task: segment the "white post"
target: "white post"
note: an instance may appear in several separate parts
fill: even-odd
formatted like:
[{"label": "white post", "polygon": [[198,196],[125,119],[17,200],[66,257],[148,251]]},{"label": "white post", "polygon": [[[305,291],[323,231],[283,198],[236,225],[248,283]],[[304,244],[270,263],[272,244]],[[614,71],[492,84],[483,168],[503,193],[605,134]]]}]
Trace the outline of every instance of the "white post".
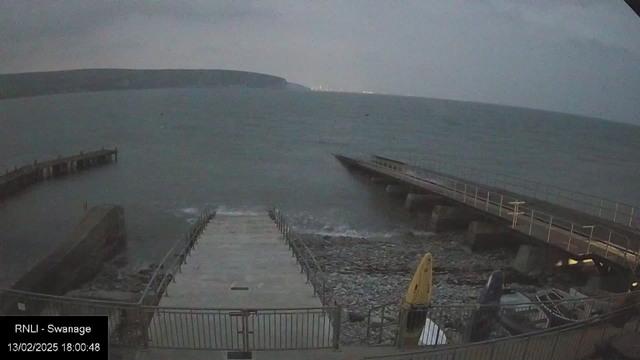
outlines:
[{"label": "white post", "polygon": [[613,222],[617,221],[616,220],[618,209],[619,204],[617,202],[616,204],[614,213]]},{"label": "white post", "polygon": [[478,188],[476,187],[474,198],[474,208],[476,207],[478,194]]},{"label": "white post", "polygon": [[574,224],[572,222],[571,226],[570,233],[569,243],[568,241],[567,250],[571,249],[570,248],[571,240],[572,240],[572,236],[574,228]]},{"label": "white post", "polygon": [[630,217],[628,225],[630,228],[632,225],[633,215],[635,207],[632,207],[630,214]]},{"label": "white post", "polygon": [[515,200],[517,201],[509,202],[510,205],[511,203],[514,207],[514,208],[513,212],[508,212],[508,214],[512,214],[513,216],[512,223],[512,227],[514,230],[517,225],[518,216],[524,213],[518,211],[519,207],[520,204],[524,204],[525,202]]},{"label": "white post", "polygon": [[499,215],[501,217],[502,208],[503,200],[503,195],[501,194],[500,202]]},{"label": "white post", "polygon": [[588,241],[587,253],[589,253],[590,249],[590,246],[593,233],[594,226],[593,225],[589,225],[587,226],[583,226],[583,228],[590,228],[590,235]]},{"label": "white post", "polygon": [[457,182],[458,181],[454,180],[454,184],[452,192],[453,194],[453,198],[455,201],[455,196],[457,188]]},{"label": "white post", "polygon": [[467,185],[468,184],[464,183],[464,188],[463,199],[463,203],[467,204],[466,203],[466,197],[467,189]]},{"label": "white post", "polygon": [[485,212],[486,210],[488,213],[489,209],[490,193],[490,191],[487,191],[486,206]]},{"label": "white post", "polygon": [[550,216],[549,227],[548,235],[547,238],[547,242],[551,241],[550,240],[550,236],[552,224],[553,216]]},{"label": "white post", "polygon": [[531,235],[532,230],[532,226],[534,219],[534,211],[532,208],[530,218],[530,225],[528,235]]},{"label": "white post", "polygon": [[603,204],[603,200],[601,198],[600,203],[598,215],[600,217],[601,217],[601,213]]}]

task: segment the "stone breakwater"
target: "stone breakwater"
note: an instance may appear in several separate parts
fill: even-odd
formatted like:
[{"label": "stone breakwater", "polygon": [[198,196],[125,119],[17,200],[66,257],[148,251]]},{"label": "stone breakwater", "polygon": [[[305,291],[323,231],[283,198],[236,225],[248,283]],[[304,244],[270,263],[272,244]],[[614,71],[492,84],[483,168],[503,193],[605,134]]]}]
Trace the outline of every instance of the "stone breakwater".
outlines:
[{"label": "stone breakwater", "polygon": [[[406,294],[408,286],[420,260],[425,253],[430,252],[433,256],[433,274],[434,287],[432,297],[432,305],[473,304],[491,272],[497,268],[505,272],[505,285],[527,291],[532,291],[555,281],[553,277],[542,275],[537,278],[520,275],[512,269],[511,264],[516,255],[516,248],[501,248],[472,253],[463,247],[465,232],[448,232],[422,236],[416,236],[411,233],[404,236],[385,238],[361,238],[306,234],[300,236],[317,259],[327,278],[327,285],[333,290],[335,301],[345,309],[342,322],[341,342],[345,345],[360,343],[365,338],[368,312],[372,307],[384,304],[390,304],[385,314],[397,314],[400,305]],[[389,343],[395,335],[386,331],[383,342]],[[377,316],[372,322],[381,321]]]},{"label": "stone breakwater", "polygon": [[[134,265],[127,264],[124,254],[105,264],[102,269],[93,280],[84,284],[79,288],[66,294],[67,296],[85,298],[90,298],[134,303],[139,301],[147,285],[151,280],[155,271],[158,266],[154,263],[145,263]],[[166,273],[162,270],[156,275],[160,278]]]}]

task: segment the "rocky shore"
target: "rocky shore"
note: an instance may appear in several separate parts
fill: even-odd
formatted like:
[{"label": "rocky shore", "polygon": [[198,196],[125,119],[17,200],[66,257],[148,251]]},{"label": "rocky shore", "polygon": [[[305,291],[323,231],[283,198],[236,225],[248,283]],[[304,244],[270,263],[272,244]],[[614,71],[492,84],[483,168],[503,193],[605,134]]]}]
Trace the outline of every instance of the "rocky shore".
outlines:
[{"label": "rocky shore", "polygon": [[[365,339],[368,313],[371,308],[379,305],[388,304],[384,313],[377,311],[372,313],[372,323],[387,322],[396,317],[400,305],[406,294],[409,283],[422,256],[429,251],[433,256],[433,274],[434,287],[432,297],[432,305],[474,304],[491,271],[499,269],[505,273],[505,286],[531,291],[557,282],[557,278],[544,273],[537,277],[522,275],[514,271],[511,265],[518,248],[499,248],[473,253],[463,247],[465,231],[416,236],[412,232],[402,236],[386,238],[361,238],[307,234],[299,235],[313,253],[327,277],[328,286],[333,290],[335,301],[344,307],[341,341],[344,345],[358,344]],[[393,332],[385,330],[382,343],[390,343],[394,336]],[[364,342],[377,342],[377,339],[368,339]]]},{"label": "rocky shore", "polygon": [[[99,273],[92,281],[85,284],[81,287],[66,294],[66,296],[95,299],[129,302],[135,303],[140,300],[147,285],[151,281],[152,277],[158,266],[154,263],[128,264],[124,255],[122,255],[105,264]],[[158,276],[160,277],[164,276],[164,271],[159,271]]]}]

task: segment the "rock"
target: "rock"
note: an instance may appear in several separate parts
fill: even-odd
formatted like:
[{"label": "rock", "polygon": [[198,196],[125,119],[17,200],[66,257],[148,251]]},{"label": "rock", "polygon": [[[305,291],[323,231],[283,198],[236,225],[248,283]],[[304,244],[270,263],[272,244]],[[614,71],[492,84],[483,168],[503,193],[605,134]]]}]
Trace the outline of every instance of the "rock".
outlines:
[{"label": "rock", "polygon": [[361,322],[365,320],[366,318],[365,316],[359,313],[353,312],[348,312],[348,318],[350,322]]},{"label": "rock", "polygon": [[369,325],[373,327],[378,327],[382,325],[382,319],[379,317],[375,316],[371,316],[369,319]]},{"label": "rock", "polygon": [[542,275],[542,273],[541,269],[535,269],[531,271],[528,274],[528,276],[532,276],[533,277]]},{"label": "rock", "polygon": [[67,293],[65,296],[71,297],[89,299],[113,301],[135,303],[139,301],[140,297],[139,295],[134,293],[121,291],[91,291],[75,290]]}]

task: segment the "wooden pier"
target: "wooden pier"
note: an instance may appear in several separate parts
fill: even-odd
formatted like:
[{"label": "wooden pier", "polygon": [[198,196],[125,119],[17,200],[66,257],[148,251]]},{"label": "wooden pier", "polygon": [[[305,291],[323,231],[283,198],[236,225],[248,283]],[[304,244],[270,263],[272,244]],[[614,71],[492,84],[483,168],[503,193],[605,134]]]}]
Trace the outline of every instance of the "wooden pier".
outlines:
[{"label": "wooden pier", "polygon": [[16,167],[10,172],[7,168],[4,174],[0,175],[0,202],[12,195],[22,190],[39,181],[51,178],[63,176],[98,165],[106,164],[118,159],[118,151],[116,147],[114,150],[102,149],[97,151],[85,152],[80,152],[80,154],[66,157],[59,157],[56,159],[39,162],[36,159],[33,164],[20,167]]}]

